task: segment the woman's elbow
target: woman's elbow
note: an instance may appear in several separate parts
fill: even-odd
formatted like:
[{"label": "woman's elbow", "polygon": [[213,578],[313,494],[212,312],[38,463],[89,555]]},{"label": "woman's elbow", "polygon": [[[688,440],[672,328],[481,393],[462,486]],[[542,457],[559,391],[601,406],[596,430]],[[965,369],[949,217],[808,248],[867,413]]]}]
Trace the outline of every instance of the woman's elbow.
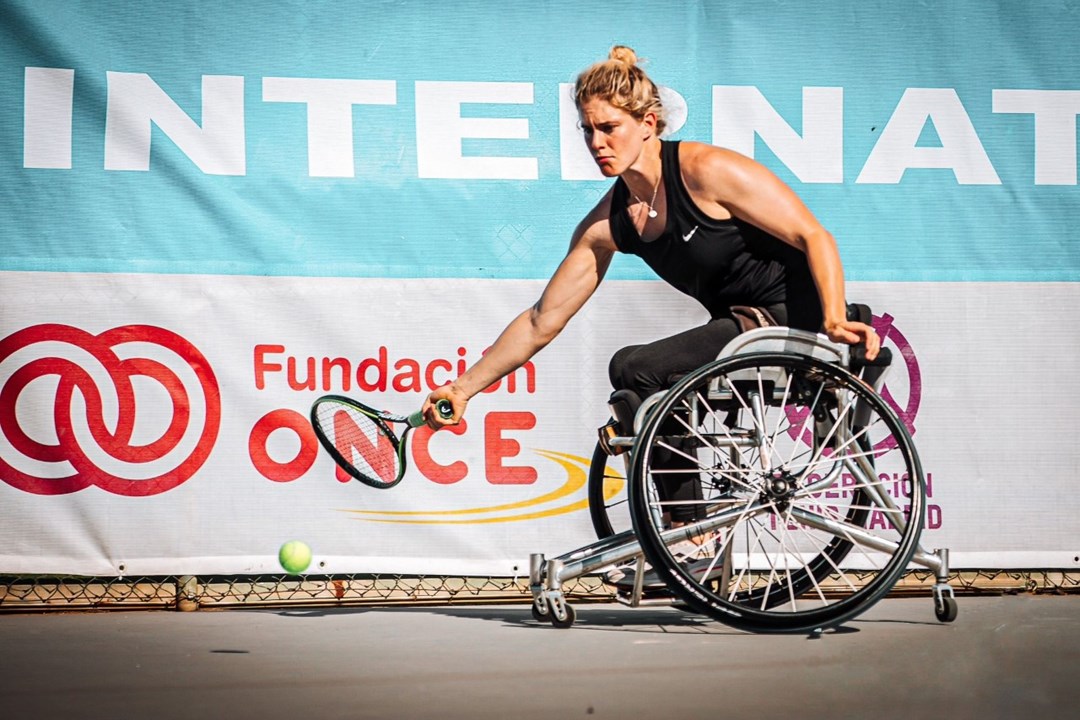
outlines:
[{"label": "woman's elbow", "polygon": [[535,342],[538,347],[544,347],[556,338],[561,332],[566,325],[566,321],[549,313],[544,313],[534,309],[530,314],[529,318],[531,331]]}]

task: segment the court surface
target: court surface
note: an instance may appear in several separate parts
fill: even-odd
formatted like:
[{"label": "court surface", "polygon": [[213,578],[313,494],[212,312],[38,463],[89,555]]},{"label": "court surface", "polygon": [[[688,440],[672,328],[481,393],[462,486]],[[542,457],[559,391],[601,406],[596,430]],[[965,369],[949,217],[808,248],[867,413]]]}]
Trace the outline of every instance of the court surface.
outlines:
[{"label": "court surface", "polygon": [[620,605],[577,604],[578,623],[564,631],[533,621],[527,605],[445,606],[430,608],[303,608],[182,612],[136,611],[0,615],[0,717],[9,718],[408,718],[921,718],[1073,718],[1080,715],[1080,596],[960,597],[960,616],[951,626],[934,620],[930,598],[889,598],[849,624],[818,637],[750,635],[672,608],[627,608]]}]

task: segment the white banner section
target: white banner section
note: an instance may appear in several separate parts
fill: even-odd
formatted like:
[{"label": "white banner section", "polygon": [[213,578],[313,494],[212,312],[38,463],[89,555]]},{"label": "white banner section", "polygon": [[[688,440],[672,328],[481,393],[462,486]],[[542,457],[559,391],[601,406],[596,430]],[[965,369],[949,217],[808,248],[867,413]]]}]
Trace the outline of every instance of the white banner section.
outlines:
[{"label": "white banner section", "polygon": [[[560,554],[593,540],[586,504],[586,476],[597,427],[607,419],[607,358],[621,346],[657,338],[706,320],[701,310],[659,282],[609,281],[560,337],[530,363],[471,402],[463,426],[432,435],[423,428],[412,435],[408,474],[399,486],[381,492],[340,476],[306,424],[310,402],[323,393],[349,394],[399,413],[417,409],[429,389],[449,381],[480,356],[511,318],[537,300],[542,282],[463,279],[405,280],[4,272],[0,344],[0,572],[120,575],[277,573],[276,550],[285,540],[302,539],[315,550],[311,572],[526,575],[529,553]],[[1073,284],[851,283],[849,294],[874,308],[876,325],[897,357],[884,391],[912,430],[929,483],[926,548],[950,547],[954,568],[1074,568],[1080,566],[1080,500],[1075,490],[1080,379],[1072,370],[1080,353],[1080,327],[1031,310],[1080,305],[1080,286]]]}]

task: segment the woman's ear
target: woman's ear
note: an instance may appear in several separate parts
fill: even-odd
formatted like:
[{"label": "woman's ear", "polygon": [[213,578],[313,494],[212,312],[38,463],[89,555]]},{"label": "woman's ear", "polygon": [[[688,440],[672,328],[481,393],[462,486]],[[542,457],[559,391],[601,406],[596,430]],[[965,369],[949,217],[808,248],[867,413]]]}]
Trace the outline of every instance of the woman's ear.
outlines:
[{"label": "woman's ear", "polygon": [[658,135],[657,128],[658,117],[656,113],[649,111],[651,112],[646,112],[642,119],[641,124],[643,132],[643,140],[647,140]]}]

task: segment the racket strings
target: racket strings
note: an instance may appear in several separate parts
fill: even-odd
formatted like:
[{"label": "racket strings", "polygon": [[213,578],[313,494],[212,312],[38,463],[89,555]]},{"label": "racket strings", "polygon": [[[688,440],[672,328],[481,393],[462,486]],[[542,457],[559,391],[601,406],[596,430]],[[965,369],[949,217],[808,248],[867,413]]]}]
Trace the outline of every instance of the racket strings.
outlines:
[{"label": "racket strings", "polygon": [[383,422],[369,416],[350,406],[326,403],[317,408],[316,417],[323,431],[341,458],[358,473],[374,484],[392,485],[400,476],[402,465],[396,437]]}]

